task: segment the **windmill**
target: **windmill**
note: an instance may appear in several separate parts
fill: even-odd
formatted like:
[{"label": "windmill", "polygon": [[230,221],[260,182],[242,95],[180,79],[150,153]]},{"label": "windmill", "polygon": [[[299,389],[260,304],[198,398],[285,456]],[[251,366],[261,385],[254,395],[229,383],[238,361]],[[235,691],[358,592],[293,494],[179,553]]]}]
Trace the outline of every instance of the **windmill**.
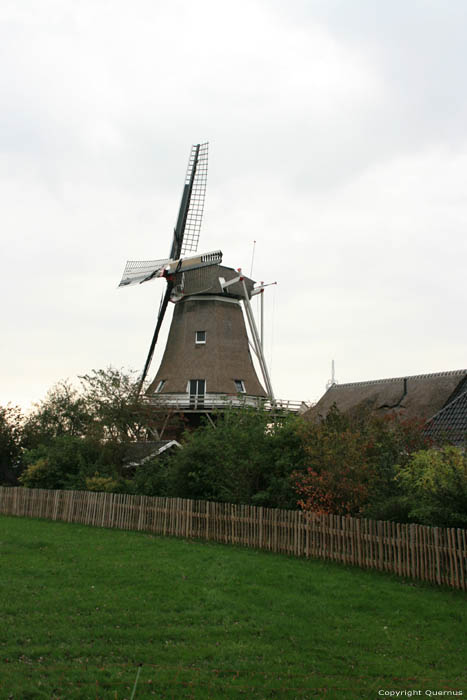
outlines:
[{"label": "windmill", "polygon": [[[274,400],[272,387],[250,301],[251,297],[264,291],[264,285],[255,287],[255,282],[237,270],[222,265],[222,252],[218,250],[202,254],[197,254],[207,181],[208,143],[192,145],[177,220],[167,258],[148,261],[127,261],[119,287],[139,284],[160,278],[166,279],[166,287],[161,301],[154,332],[140,381],[140,391],[147,377],[160,331],[169,302],[173,302],[175,306],[167,341],[160,366],[151,384],[145,391],[145,399],[155,407],[171,407],[186,414],[204,412],[237,402],[248,403],[265,399]],[[250,347],[256,355],[266,390],[259,381],[252,359]],[[250,329],[250,339],[246,329],[245,316]]]}]

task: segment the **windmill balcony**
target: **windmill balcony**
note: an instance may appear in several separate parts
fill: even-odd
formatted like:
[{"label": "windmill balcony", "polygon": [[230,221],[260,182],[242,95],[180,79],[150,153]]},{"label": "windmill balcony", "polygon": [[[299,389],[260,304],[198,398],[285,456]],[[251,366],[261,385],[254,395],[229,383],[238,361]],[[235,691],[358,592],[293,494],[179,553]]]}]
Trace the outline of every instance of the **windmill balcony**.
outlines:
[{"label": "windmill balcony", "polygon": [[242,394],[221,394],[217,393],[195,394],[166,394],[159,394],[145,395],[142,399],[156,410],[182,412],[201,412],[247,407],[272,411],[282,411],[296,413],[302,412],[304,404],[300,401],[278,400],[271,401],[267,398]]}]

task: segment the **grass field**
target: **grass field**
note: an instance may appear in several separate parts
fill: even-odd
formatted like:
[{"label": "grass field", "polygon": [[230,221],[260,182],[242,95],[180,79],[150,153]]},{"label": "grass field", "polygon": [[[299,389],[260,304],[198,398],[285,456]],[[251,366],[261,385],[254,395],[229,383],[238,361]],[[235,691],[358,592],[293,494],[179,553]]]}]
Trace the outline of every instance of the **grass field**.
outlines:
[{"label": "grass field", "polygon": [[466,697],[467,613],[465,594],[331,563],[296,559],[246,549],[68,524],[0,516],[0,619],[0,698],[19,700],[40,698],[131,699],[138,676],[134,698],[337,698],[353,700],[390,697],[377,692],[403,690],[462,691]]}]

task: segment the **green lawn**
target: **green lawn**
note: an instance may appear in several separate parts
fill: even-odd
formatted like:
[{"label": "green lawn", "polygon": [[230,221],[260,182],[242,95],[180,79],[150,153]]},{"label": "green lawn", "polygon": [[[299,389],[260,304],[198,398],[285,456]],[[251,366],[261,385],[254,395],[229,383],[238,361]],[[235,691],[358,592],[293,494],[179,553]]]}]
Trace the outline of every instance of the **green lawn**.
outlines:
[{"label": "green lawn", "polygon": [[335,698],[353,700],[385,697],[378,690],[421,690],[461,690],[467,695],[466,669],[467,649],[467,613],[465,594],[331,563],[297,559],[234,547],[60,523],[0,516],[0,664],[0,698],[19,700],[40,698],[131,699],[138,668],[142,664],[134,698]]}]

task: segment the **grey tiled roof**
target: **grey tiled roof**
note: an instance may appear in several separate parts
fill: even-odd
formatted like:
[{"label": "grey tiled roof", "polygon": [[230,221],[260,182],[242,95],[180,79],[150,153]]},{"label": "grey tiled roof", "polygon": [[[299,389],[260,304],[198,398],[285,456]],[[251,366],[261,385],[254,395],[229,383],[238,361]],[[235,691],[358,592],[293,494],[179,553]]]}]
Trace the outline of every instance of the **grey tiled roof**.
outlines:
[{"label": "grey tiled roof", "polygon": [[435,439],[446,438],[458,444],[463,444],[467,439],[467,390],[466,390],[442,409],[429,420],[425,430],[426,434]]}]

